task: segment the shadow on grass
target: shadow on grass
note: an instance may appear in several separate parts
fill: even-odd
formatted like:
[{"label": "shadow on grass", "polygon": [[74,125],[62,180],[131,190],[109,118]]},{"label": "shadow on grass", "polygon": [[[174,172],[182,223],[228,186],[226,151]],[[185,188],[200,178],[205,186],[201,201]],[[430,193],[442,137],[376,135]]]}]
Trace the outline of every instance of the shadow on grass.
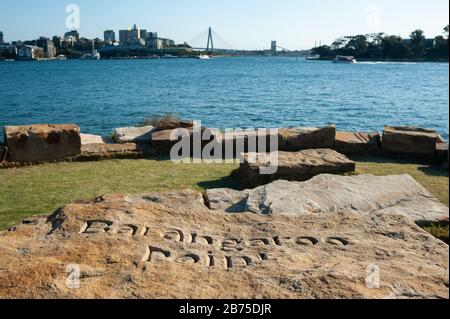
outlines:
[{"label": "shadow on grass", "polygon": [[425,165],[433,165],[433,162],[429,160],[416,158],[412,157],[397,155],[381,155],[379,156],[351,156],[350,159],[357,162],[365,163],[369,163],[392,164],[404,164]]},{"label": "shadow on grass", "polygon": [[430,176],[439,177],[449,177],[449,171],[441,167],[437,166],[425,166],[417,168],[424,173]]},{"label": "shadow on grass", "polygon": [[226,176],[216,180],[206,181],[199,182],[197,185],[205,190],[210,189],[223,188],[227,188],[237,190],[243,190],[245,189],[245,185],[239,175],[239,171],[235,170],[228,176]]}]

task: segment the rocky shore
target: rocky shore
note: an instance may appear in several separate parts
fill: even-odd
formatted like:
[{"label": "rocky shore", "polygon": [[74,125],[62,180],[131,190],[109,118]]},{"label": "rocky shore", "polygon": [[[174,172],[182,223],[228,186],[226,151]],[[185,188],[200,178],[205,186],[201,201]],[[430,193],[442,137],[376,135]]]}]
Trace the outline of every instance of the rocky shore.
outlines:
[{"label": "rocky shore", "polygon": [[[449,298],[449,246],[421,229],[418,225],[449,222],[449,209],[409,175],[380,176],[366,175],[353,176],[356,164],[348,157],[390,155],[437,164],[448,163],[448,146],[434,130],[410,127],[386,127],[383,133],[341,132],[330,126],[322,128],[289,128],[255,134],[250,132],[216,133],[212,139],[200,144],[201,150],[214,140],[221,150],[232,145],[232,157],[240,160],[240,177],[247,190],[209,189],[204,193],[182,189],[159,193],[105,195],[97,198],[72,202],[46,216],[28,218],[19,225],[0,233],[0,298],[347,298],[402,298],[414,299]],[[4,167],[65,160],[76,161],[127,157],[168,156],[173,145],[179,141],[170,139],[173,129],[184,128],[192,145],[195,132],[192,122],[177,122],[156,126],[115,129],[111,138],[82,134],[77,125],[40,125],[4,128],[5,145],[0,146],[0,154]],[[275,138],[279,144],[275,153],[255,153],[251,141],[267,141]],[[264,177],[258,172],[271,166],[273,154],[277,157],[277,171]]]},{"label": "rocky shore", "polygon": [[[152,126],[118,128],[113,130],[111,136],[105,137],[81,133],[79,128],[76,124],[48,125],[4,126],[4,144],[0,144],[0,166],[7,167],[58,161],[94,160],[123,157],[139,157],[147,155],[169,156],[171,148],[180,140],[171,140],[171,132],[176,129],[187,129],[192,139],[194,122],[186,121],[178,121],[171,123],[163,123],[156,127]],[[385,127],[383,132],[352,132],[338,131],[334,125],[322,128],[280,128],[275,137],[278,141],[278,149],[271,151],[294,152],[312,149],[332,149],[346,156],[361,156],[400,155],[414,161],[418,160],[439,163],[448,162],[448,145],[435,130],[407,126],[399,127]],[[249,143],[254,139],[258,144],[260,139],[269,141],[273,134],[268,128],[264,133],[251,131],[223,133],[216,130],[211,130],[211,140],[201,142],[202,150],[209,142],[214,141],[223,146],[227,144],[231,145],[233,158],[242,158],[237,146],[242,145],[241,153],[249,153]],[[200,128],[201,134],[210,129]]]}]

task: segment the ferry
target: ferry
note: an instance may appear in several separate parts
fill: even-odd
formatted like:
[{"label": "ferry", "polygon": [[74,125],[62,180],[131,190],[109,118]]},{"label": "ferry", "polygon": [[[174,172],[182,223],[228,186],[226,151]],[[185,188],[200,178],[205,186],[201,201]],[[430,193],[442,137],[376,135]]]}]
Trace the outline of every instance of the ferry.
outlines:
[{"label": "ferry", "polygon": [[357,63],[357,60],[352,56],[336,56],[336,57],[333,61],[333,63],[348,63],[352,64]]}]

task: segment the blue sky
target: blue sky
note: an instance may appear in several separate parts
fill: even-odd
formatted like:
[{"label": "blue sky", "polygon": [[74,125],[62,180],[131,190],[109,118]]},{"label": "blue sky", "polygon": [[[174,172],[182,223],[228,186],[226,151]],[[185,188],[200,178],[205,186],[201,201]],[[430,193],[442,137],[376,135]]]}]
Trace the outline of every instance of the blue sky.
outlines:
[{"label": "blue sky", "polygon": [[269,48],[271,40],[277,40],[280,45],[289,49],[305,49],[314,46],[314,41],[330,42],[340,36],[384,31],[388,33],[406,36],[416,28],[422,28],[429,37],[441,34],[443,28],[449,21],[449,4],[448,0],[304,0],[137,0],[118,1],[112,0],[26,0],[14,1],[0,0],[0,30],[4,32],[6,41],[21,39],[32,39],[41,36],[61,35],[68,30],[65,24],[67,14],[64,10],[68,4],[77,4],[80,8],[80,32],[85,37],[101,37],[103,29],[126,29],[134,23],[150,31],[157,31],[161,36],[173,38],[178,42],[191,41],[200,42],[198,36],[210,26],[235,48],[256,49]]}]

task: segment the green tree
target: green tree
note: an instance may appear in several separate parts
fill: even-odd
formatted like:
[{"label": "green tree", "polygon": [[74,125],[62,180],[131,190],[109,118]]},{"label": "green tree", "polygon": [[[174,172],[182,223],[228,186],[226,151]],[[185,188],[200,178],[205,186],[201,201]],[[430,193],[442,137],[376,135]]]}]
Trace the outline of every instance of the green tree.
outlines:
[{"label": "green tree", "polygon": [[358,58],[362,58],[367,56],[367,53],[369,45],[367,37],[363,35],[356,35],[358,36],[351,37],[350,40],[346,46],[346,49],[353,55]]},{"label": "green tree", "polygon": [[343,37],[341,38],[339,38],[334,41],[331,46],[333,50],[339,50],[343,48],[347,45],[348,41],[348,39]]},{"label": "green tree", "polygon": [[444,36],[436,36],[434,40],[434,44],[433,49],[429,51],[428,57],[435,59],[446,60],[450,59],[449,58],[449,52],[448,39],[445,39]]},{"label": "green tree", "polygon": [[449,39],[449,25],[447,25],[444,29],[444,35],[447,40]]},{"label": "green tree", "polygon": [[410,36],[410,46],[412,54],[414,58],[422,58],[424,57],[426,52],[425,47],[425,41],[426,39],[422,30],[418,29],[414,31],[413,31]]},{"label": "green tree", "polygon": [[383,58],[392,59],[406,59],[411,56],[411,52],[410,48],[401,37],[397,36],[388,36],[382,39],[382,46]]},{"label": "green tree", "polygon": [[324,45],[322,46],[317,47],[312,50],[312,54],[317,54],[321,56],[323,58],[329,58],[333,56],[334,52],[331,48],[332,47]]}]

